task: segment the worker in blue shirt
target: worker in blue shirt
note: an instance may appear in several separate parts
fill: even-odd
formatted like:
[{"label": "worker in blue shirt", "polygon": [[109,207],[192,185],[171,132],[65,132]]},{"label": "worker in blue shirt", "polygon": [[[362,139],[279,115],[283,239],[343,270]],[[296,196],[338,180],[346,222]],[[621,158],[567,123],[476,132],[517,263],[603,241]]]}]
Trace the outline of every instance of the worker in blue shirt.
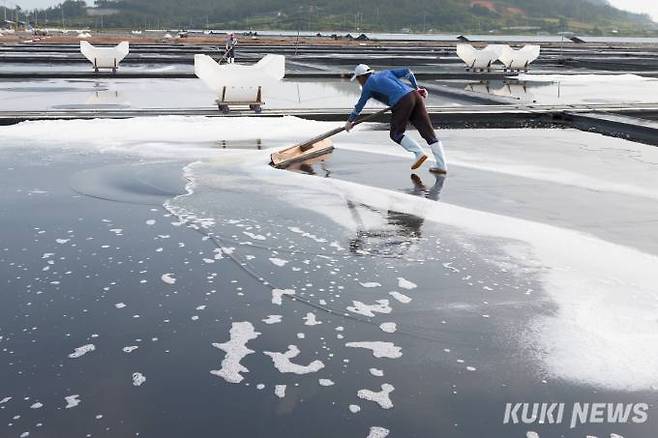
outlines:
[{"label": "worker in blue shirt", "polygon": [[[390,127],[390,138],[408,151],[415,155],[415,161],[411,168],[414,170],[420,167],[428,158],[416,141],[405,133],[407,125],[411,123],[418,131],[428,144],[436,160],[436,164],[430,168],[430,172],[438,174],[447,174],[447,167],[442,142],[437,139],[423,100],[427,97],[427,90],[418,87],[415,77],[409,68],[376,72],[364,64],[359,64],[355,69],[352,81],[356,80],[362,87],[361,95],[345,126],[346,131],[350,131],[356,119],[369,99],[373,98],[393,108]],[[410,83],[405,83],[403,79]]]}]

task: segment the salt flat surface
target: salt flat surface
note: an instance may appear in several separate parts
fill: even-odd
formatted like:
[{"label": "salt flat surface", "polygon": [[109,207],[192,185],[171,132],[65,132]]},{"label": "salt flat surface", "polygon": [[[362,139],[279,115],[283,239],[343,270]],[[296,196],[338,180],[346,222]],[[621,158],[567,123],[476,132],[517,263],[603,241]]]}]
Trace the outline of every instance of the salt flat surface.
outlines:
[{"label": "salt flat surface", "polygon": [[[457,437],[480,436],[491,429],[501,432],[502,384],[521,397],[583,399],[595,392],[603,398],[625,395],[649,398],[658,381],[655,321],[658,285],[651,221],[655,221],[656,149],[624,141],[571,131],[442,131],[454,171],[446,180],[438,202],[428,195],[435,180],[424,171],[415,175],[427,184],[423,190],[407,172],[409,157],[389,143],[386,132],[364,130],[338,138],[334,160],[325,163],[329,178],[273,170],[265,166],[269,150],[218,150],[211,146],[218,136],[246,138],[255,133],[271,134],[286,142],[290,133],[268,121],[232,121],[240,132],[229,131],[223,121],[172,118],[132,121],[70,124],[83,130],[65,138],[66,123],[24,124],[0,131],[10,144],[0,148],[4,165],[0,178],[18,213],[35,209],[70,212],[70,217],[43,213],[11,225],[16,231],[0,244],[0,265],[8,292],[1,306],[0,367],[8,376],[2,420],[37,423],[30,408],[39,399],[50,431],[65,431],[51,416],[63,415],[62,396],[75,392],[84,405],[70,413],[106,414],[109,427],[131,427],[127,434],[167,436],[176,416],[198,411],[204,421],[184,426],[193,436],[229,427],[221,419],[230,416],[237,431],[255,431],[251,419],[255,408],[278,412],[275,424],[323,434],[330,424],[347,436],[365,436],[369,424],[424,436],[447,429]],[[185,166],[186,190],[146,205],[111,202],[71,191],[65,180],[72,172],[71,156],[85,169],[90,157],[131,162],[174,161],[178,169]],[[167,414],[154,421],[109,420],[111,407],[87,388],[105,378],[125,394],[126,409],[143,414],[143,396]],[[36,145],[45,162],[29,177],[6,159]],[[302,136],[336,126],[285,119]],[[82,342],[94,342],[99,350],[77,360],[61,360]],[[165,376],[184,376],[173,399]],[[131,376],[139,371],[149,378],[140,389],[133,388]],[[33,128],[39,133],[53,132],[54,141],[34,140]],[[48,197],[29,195],[34,187],[49,187]],[[51,348],[43,349],[45,327],[52,332]],[[366,397],[361,412],[355,404],[359,391]],[[382,418],[377,412],[395,401],[395,407]],[[161,274],[169,272],[176,284],[163,284]],[[450,410],[435,410],[436,399],[451,406]],[[52,179],[31,181],[52,171]],[[53,371],[52,364],[64,362],[64,368]],[[100,141],[94,127],[109,137]],[[491,396],[484,408],[482,390]],[[288,262],[278,267],[270,258]]]}]

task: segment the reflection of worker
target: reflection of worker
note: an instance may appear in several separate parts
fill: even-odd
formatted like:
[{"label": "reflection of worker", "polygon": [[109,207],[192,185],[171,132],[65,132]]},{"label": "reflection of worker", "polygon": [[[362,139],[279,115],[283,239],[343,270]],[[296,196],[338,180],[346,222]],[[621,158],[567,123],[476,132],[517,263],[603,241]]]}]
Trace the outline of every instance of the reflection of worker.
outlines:
[{"label": "reflection of worker", "polygon": [[234,63],[235,57],[235,48],[238,42],[237,38],[234,33],[230,33],[226,38],[225,51],[225,56],[227,63],[231,64]]},{"label": "reflection of worker", "polygon": [[[415,161],[411,168],[415,170],[421,166],[426,160],[427,156],[417,142],[405,133],[408,122],[413,125],[427,142],[436,160],[436,165],[430,168],[430,172],[441,174],[447,173],[447,167],[442,142],[437,139],[423,99],[427,97],[427,90],[418,87],[414,74],[409,68],[375,72],[366,65],[361,64],[356,66],[352,80],[357,80],[362,88],[361,96],[349,118],[345,126],[346,131],[350,131],[356,119],[368,100],[372,98],[392,107],[390,134],[391,139],[415,155]],[[401,80],[406,79],[411,86]]]},{"label": "reflection of worker", "polygon": [[[356,235],[350,242],[349,247],[351,252],[355,254],[370,253],[368,254],[403,255],[410,249],[412,243],[422,237],[422,227],[424,223],[424,217],[388,209],[385,214],[386,223],[391,227],[369,229],[358,214],[358,207],[384,215],[384,212],[364,204],[357,205],[348,199],[347,205],[358,227]],[[414,186],[406,193],[438,202],[442,191],[446,176],[441,174],[434,174],[435,182],[429,190],[418,175],[412,173],[411,180]]]}]

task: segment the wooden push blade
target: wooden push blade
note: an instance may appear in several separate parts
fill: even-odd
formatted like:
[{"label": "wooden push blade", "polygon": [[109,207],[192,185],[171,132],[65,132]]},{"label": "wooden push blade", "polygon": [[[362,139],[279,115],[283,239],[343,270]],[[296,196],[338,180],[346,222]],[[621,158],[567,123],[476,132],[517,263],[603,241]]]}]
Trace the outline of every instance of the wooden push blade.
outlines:
[{"label": "wooden push blade", "polygon": [[333,142],[327,138],[314,143],[309,147],[306,145],[299,145],[284,149],[280,151],[276,152],[271,155],[271,165],[276,168],[283,169],[287,168],[290,164],[303,161],[330,153],[334,150]]}]

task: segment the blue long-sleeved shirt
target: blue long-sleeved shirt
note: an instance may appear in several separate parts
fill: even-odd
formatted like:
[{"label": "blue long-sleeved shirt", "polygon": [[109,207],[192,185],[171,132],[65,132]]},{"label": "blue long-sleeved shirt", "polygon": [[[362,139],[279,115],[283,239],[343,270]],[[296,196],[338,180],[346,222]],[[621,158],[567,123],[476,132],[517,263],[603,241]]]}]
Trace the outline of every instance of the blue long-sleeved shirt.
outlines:
[{"label": "blue long-sleeved shirt", "polygon": [[[354,121],[358,116],[369,99],[373,98],[389,106],[393,106],[398,103],[401,98],[418,88],[415,76],[409,68],[404,69],[386,70],[376,72],[371,74],[366,82],[363,86],[360,98],[349,117],[349,121]],[[412,88],[400,79],[407,79],[413,88]]]}]

